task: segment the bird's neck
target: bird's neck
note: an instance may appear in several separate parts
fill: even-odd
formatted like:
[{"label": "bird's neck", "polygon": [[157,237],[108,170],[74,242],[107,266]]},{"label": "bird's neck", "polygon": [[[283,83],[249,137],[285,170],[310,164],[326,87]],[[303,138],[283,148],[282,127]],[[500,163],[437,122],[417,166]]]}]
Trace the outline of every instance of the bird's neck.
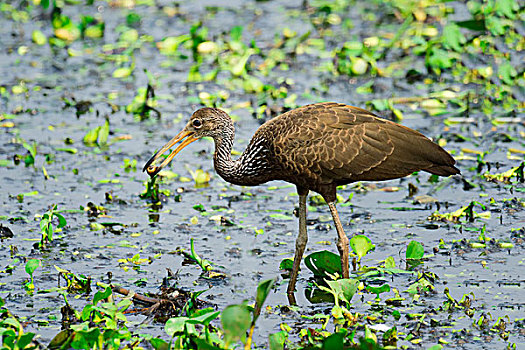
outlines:
[{"label": "bird's neck", "polygon": [[252,141],[242,155],[236,160],[232,160],[231,155],[235,133],[232,125],[231,129],[224,130],[221,136],[215,138],[214,166],[218,174],[225,180],[233,184],[240,185],[245,185],[249,186],[261,184],[267,181],[266,173],[268,169],[264,155],[264,150],[260,147],[254,147],[254,139]]}]

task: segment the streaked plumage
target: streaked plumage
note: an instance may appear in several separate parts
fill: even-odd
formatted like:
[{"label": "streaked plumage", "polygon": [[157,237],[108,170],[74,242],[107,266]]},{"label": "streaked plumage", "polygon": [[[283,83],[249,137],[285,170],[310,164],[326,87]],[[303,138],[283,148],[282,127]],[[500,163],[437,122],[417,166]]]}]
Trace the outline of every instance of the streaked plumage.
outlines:
[{"label": "streaked plumage", "polygon": [[[288,291],[292,296],[301,258],[306,244],[306,196],[310,190],[320,193],[329,205],[338,233],[338,248],[342,258],[343,276],[348,278],[348,242],[335,208],[336,190],[337,186],[357,181],[379,181],[403,177],[420,170],[442,176],[458,174],[459,170],[454,166],[455,160],[442,148],[417,131],[377,117],[366,110],[338,103],[317,103],[292,110],[264,123],[256,132],[243,154],[236,160],[230,159],[234,136],[234,126],[229,116],[224,111],[213,108],[201,108],[194,113],[184,130],[169,142],[147,162],[144,168],[152,177],[176,155],[185,146],[203,136],[211,136],[215,142],[214,165],[218,174],[230,183],[249,186],[261,184],[271,180],[283,180],[296,185],[300,196],[300,232],[297,242],[294,268]],[[153,165],[160,155],[180,141],[183,143],[159,166]]]}]

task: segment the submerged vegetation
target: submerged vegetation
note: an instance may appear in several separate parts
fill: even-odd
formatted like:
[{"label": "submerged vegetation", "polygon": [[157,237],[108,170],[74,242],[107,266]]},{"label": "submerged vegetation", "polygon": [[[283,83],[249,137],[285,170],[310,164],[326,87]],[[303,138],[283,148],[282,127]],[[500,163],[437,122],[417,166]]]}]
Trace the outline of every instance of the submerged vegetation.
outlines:
[{"label": "submerged vegetation", "polygon": [[[0,89],[0,177],[3,196],[0,217],[0,329],[1,349],[120,349],[124,348],[187,349],[267,348],[272,349],[420,348],[437,350],[445,347],[514,349],[525,346],[523,302],[525,120],[524,7],[516,0],[425,1],[401,0],[380,1],[322,0],[300,1],[243,1],[204,6],[200,2],[128,1],[23,0],[0,3],[2,61]],[[350,237],[352,273],[349,279],[340,279],[341,269],[332,241],[330,217],[321,197],[312,193],[308,203],[311,250],[306,252],[298,286],[299,306],[286,305],[285,293],[297,223],[288,203],[297,201],[293,185],[274,182],[257,188],[239,188],[223,182],[212,170],[212,143],[205,139],[150,181],[139,171],[153,150],[163,144],[197,106],[225,108],[239,125],[238,155],[259,123],[298,106],[330,99],[359,106],[422,131],[454,155],[464,176],[444,179],[417,173],[403,180],[342,186],[338,196],[341,218]]]}]

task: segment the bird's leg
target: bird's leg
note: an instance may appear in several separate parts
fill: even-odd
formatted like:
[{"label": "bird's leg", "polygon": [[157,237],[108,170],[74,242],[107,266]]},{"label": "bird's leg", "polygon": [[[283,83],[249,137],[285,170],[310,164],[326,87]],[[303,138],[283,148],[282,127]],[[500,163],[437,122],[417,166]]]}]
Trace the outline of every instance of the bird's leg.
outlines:
[{"label": "bird's leg", "polygon": [[337,247],[340,254],[343,278],[349,278],[349,240],[343,229],[335,204],[335,202],[329,202],[328,204],[334,221],[338,236]]},{"label": "bird's leg", "polygon": [[296,243],[295,253],[292,272],[287,291],[288,297],[290,304],[295,304],[294,292],[300,265],[305,248],[308,240],[306,222],[306,201],[308,190],[305,194],[304,191],[299,191],[299,234],[297,238]]}]

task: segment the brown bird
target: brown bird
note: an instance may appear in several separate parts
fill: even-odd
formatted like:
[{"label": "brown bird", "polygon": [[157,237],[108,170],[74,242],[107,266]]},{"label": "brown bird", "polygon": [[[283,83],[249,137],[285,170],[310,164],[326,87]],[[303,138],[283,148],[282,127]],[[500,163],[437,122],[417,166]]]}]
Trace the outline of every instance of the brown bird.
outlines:
[{"label": "brown bird", "polygon": [[[214,166],[218,174],[226,181],[238,185],[254,186],[273,180],[282,180],[295,184],[299,195],[299,234],[297,238],[293,268],[287,291],[291,303],[296,303],[293,294],[301,261],[307,242],[306,213],[306,200],[308,192],[312,190],[322,195],[330,209],[338,236],[337,247],[340,254],[343,278],[349,278],[349,241],[344,231],[336,209],[336,187],[358,181],[380,181],[404,177],[420,170],[441,176],[458,174],[454,158],[442,148],[417,131],[378,117],[366,110],[338,103],[317,103],[294,109],[264,123],[256,132],[246,149],[237,160],[232,160],[231,155],[235,132],[232,120],[225,111],[214,108],[203,108],[194,112],[185,128],[165,145],[143,167],[150,176],[154,176],[173,159],[176,154],[186,146],[202,137],[212,137],[215,143]],[[180,145],[165,158],[160,165],[154,165],[162,154],[181,141]]]}]

